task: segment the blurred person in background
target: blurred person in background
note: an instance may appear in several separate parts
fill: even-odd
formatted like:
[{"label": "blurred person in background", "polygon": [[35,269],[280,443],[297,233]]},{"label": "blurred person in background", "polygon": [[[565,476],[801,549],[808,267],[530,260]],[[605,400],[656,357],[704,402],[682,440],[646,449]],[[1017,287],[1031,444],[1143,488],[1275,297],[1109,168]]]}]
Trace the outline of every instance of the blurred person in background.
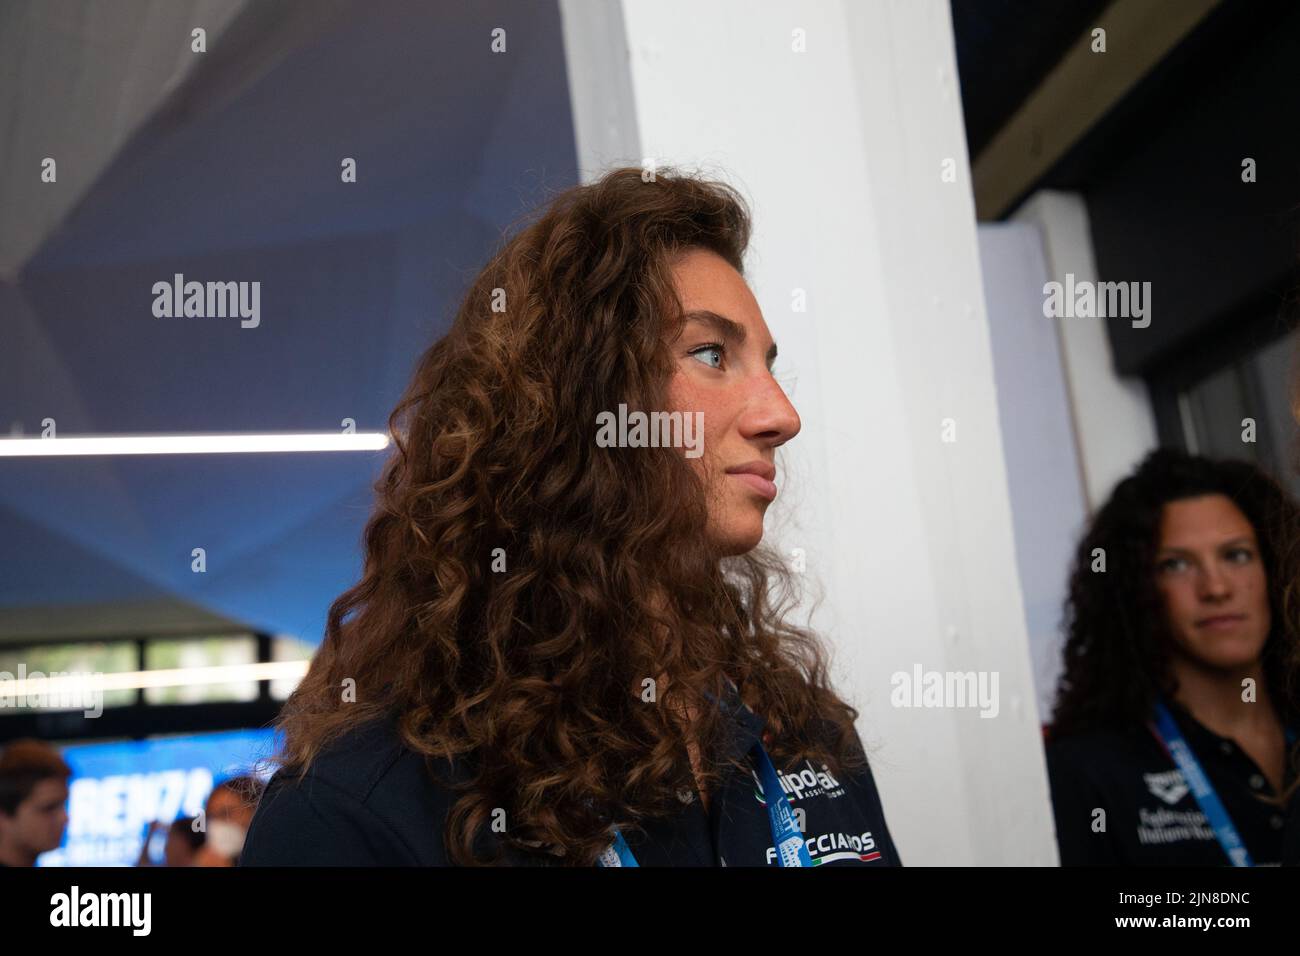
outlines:
[{"label": "blurred person in background", "polygon": [[195,817],[183,816],[177,818],[168,826],[164,820],[151,822],[136,866],[155,866],[151,856],[151,845],[154,835],[165,826],[168,831],[164,846],[164,857],[162,867],[187,867],[193,865],[197,852],[204,842],[205,834],[195,828]]},{"label": "blurred person in background", "polygon": [[17,867],[35,867],[38,856],[61,845],[68,820],[66,805],[69,794],[68,781],[73,772],[54,747],[35,739],[19,739],[8,744],[0,755],[0,866]]},{"label": "blurred person in background", "polygon": [[1297,746],[1296,504],[1274,480],[1249,463],[1215,461],[1159,449],[1116,487],[1078,546],[1066,609],[1067,639],[1047,753],[1061,864],[1267,865],[1288,862],[1284,830],[1297,826]]},{"label": "blurred person in background", "polygon": [[206,803],[204,814],[204,841],[194,852],[191,865],[203,867],[227,867],[237,865],[251,821],[264,785],[255,777],[245,775],[228,779],[215,786]]}]

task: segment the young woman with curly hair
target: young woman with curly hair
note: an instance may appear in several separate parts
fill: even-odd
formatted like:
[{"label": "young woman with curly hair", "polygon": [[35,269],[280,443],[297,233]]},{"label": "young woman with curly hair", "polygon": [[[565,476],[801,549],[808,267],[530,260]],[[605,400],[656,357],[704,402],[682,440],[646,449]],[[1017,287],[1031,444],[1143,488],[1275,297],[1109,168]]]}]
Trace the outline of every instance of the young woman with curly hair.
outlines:
[{"label": "young woman with curly hair", "polygon": [[855,726],[857,712],[830,688],[824,653],[812,634],[784,620],[792,596],[790,571],[760,545],[766,510],[776,494],[774,452],[799,432],[800,419],[771,372],[777,348],[741,272],[751,221],[743,200],[725,185],[667,171],[648,179],[631,167],[562,193],[499,250],[473,282],[448,333],[425,352],[389,424],[397,447],[376,487],[378,503],[366,529],[364,575],[332,605],[322,646],[278,721],[285,738],[280,764],[250,828],[241,864],[806,865],[899,863]]},{"label": "young woman with curly hair", "polygon": [[1297,816],[1297,692],[1300,663],[1295,606],[1297,506],[1275,481],[1247,462],[1221,462],[1160,449],[1117,486],[1078,547],[1067,606],[1065,664],[1049,736],[1048,763],[1062,864],[1264,865],[1291,861]]}]

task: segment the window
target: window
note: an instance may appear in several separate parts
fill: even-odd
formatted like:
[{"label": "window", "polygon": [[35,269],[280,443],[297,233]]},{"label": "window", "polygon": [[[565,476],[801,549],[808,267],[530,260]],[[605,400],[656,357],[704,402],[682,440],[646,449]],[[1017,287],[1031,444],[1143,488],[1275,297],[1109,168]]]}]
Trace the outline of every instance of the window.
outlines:
[{"label": "window", "polygon": [[[256,638],[250,634],[241,635],[150,640],[145,646],[145,669],[150,671],[254,664],[257,660]],[[146,704],[181,704],[223,701],[252,701],[258,697],[258,682],[253,679],[227,683],[188,683],[183,685],[145,688]]]},{"label": "window", "polygon": [[[77,642],[38,644],[25,646],[0,646],[0,671],[10,679],[53,677],[61,675],[129,672],[137,669],[136,646],[131,642],[111,641],[107,642]],[[16,708],[27,711],[85,710],[84,701],[63,699],[56,689],[50,698],[28,699],[21,703],[7,699],[0,700],[10,713],[17,712]],[[132,705],[136,700],[136,690],[103,691],[104,708]]]},{"label": "window", "polygon": [[1177,421],[1181,447],[1191,452],[1217,458],[1233,458],[1251,460],[1300,495],[1300,479],[1297,475],[1297,452],[1300,447],[1300,429],[1292,414],[1290,400],[1295,340],[1288,334],[1246,354],[1189,384],[1177,392]]}]

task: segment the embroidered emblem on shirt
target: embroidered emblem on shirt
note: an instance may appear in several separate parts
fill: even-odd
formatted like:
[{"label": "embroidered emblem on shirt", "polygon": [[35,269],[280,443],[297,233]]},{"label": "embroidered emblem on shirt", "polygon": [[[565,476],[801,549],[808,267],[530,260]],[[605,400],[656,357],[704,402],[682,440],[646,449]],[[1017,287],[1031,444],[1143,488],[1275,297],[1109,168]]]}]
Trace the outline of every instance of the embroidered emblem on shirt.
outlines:
[{"label": "embroidered emblem on shirt", "polygon": [[1140,807],[1137,831],[1139,842],[1145,844],[1165,844],[1192,841],[1211,841],[1217,839],[1202,811],[1175,811],[1162,808],[1153,811]]},{"label": "embroidered emblem on shirt", "polygon": [[1147,773],[1143,775],[1150,793],[1171,805],[1177,803],[1190,791],[1180,770],[1171,770],[1166,772],[1152,773]]}]

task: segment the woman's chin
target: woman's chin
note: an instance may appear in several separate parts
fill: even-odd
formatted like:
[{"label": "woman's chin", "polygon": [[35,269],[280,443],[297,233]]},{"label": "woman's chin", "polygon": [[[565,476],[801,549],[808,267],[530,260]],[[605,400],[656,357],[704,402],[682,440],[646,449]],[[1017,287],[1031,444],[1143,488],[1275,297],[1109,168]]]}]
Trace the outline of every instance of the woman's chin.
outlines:
[{"label": "woman's chin", "polygon": [[1262,647],[1253,641],[1218,642],[1215,646],[1202,648],[1196,656],[1205,667],[1225,672],[1235,672],[1255,666],[1259,663]]},{"label": "woman's chin", "polygon": [[763,534],[763,529],[761,521],[754,526],[746,525],[742,527],[729,528],[726,534],[715,537],[720,553],[724,556],[729,557],[742,555],[749,552],[758,547],[762,540]]}]

